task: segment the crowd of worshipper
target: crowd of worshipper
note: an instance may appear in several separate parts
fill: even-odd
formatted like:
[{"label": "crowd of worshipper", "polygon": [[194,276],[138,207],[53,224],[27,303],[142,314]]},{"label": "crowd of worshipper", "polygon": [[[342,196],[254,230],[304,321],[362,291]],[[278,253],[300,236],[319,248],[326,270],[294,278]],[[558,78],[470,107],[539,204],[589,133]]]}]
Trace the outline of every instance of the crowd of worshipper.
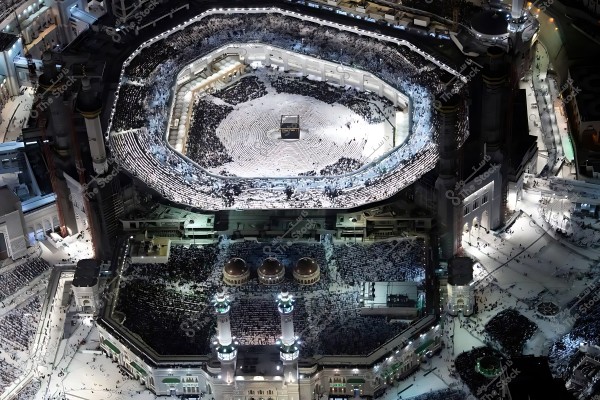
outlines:
[{"label": "crowd of worshipper", "polygon": [[207,244],[200,246],[193,246],[174,245],[170,247],[169,258],[165,266],[157,267],[156,264],[133,264],[129,266],[123,274],[127,280],[129,276],[137,278],[150,279],[155,282],[159,282],[164,283],[173,282],[178,285],[192,285],[196,282],[202,282],[208,279],[216,264],[219,251],[218,244]]},{"label": "crowd of worshipper", "polygon": [[525,343],[532,337],[538,328],[536,324],[514,309],[506,309],[497,314],[486,323],[485,330],[490,339],[499,344],[506,353],[511,356],[517,356],[522,354]]},{"label": "crowd of worshipper", "polygon": [[328,104],[338,103],[346,106],[355,112],[371,124],[377,124],[383,121],[384,118],[376,107],[376,102],[381,103],[383,109],[393,107],[393,104],[387,99],[368,92],[362,92],[350,87],[343,88],[332,86],[325,82],[308,79],[308,77],[299,78],[291,76],[277,76],[270,79],[272,87],[279,93],[287,93],[300,95],[315,98]]},{"label": "crowd of worshipper", "polygon": [[0,393],[18,377],[22,374],[21,366],[27,361],[29,355],[28,350],[36,332],[39,321],[43,299],[41,294],[31,297],[22,304],[5,313],[0,319],[0,355]]},{"label": "crowd of worshipper", "polygon": [[366,355],[370,353],[399,334],[407,328],[409,324],[401,322],[395,323],[388,321],[385,317],[360,315],[359,297],[357,292],[342,292],[331,291],[327,292],[320,292],[311,298],[306,306],[309,310],[309,325],[303,326],[300,335],[305,346],[301,348],[303,356],[311,356],[317,354]]},{"label": "crowd of worshipper", "polygon": [[[125,63],[121,91],[125,85],[142,82],[151,89],[147,107],[167,107],[178,71],[193,60],[228,43],[243,41],[271,44],[287,50],[314,56],[374,72],[379,78],[407,95],[412,102],[413,122],[409,139],[390,155],[349,176],[330,178],[322,177],[297,179],[285,178],[278,179],[238,178],[232,188],[223,191],[224,183],[221,178],[210,176],[201,168],[185,161],[164,143],[164,131],[168,123],[168,112],[146,112],[146,127],[142,129],[111,136],[111,146],[119,162],[134,175],[139,177],[169,199],[177,203],[200,205],[207,209],[221,209],[225,207],[252,208],[350,207],[386,198],[412,183],[436,164],[437,153],[432,124],[432,94],[447,90],[440,80],[441,68],[430,69],[433,62],[423,56],[419,49],[407,42],[399,46],[275,13],[266,13],[260,16],[241,14],[203,16],[201,20],[150,42]],[[128,124],[111,117],[111,132],[117,132]],[[295,189],[290,197],[285,191],[286,186]],[[129,107],[124,102],[117,102],[118,107]]]},{"label": "crowd of worshipper", "polygon": [[[210,351],[208,338],[214,325],[214,318],[204,323],[204,315],[199,315],[199,310],[206,310],[210,300],[210,296],[214,294],[210,289],[202,286],[197,289],[192,289],[178,286],[172,282],[165,283],[154,279],[133,278],[126,281],[120,291],[116,309],[126,316],[123,325],[138,335],[158,352],[162,354],[206,354]],[[158,268],[164,268],[164,265],[154,265]]]},{"label": "crowd of worshipper", "polygon": [[261,82],[257,76],[244,76],[228,87],[211,94],[231,105],[236,105],[256,99],[266,95],[267,91],[263,82]]},{"label": "crowd of worshipper", "polygon": [[563,377],[568,373],[574,364],[574,360],[578,357],[578,351],[581,343],[587,343],[591,345],[600,346],[600,302],[592,300],[598,295],[596,284],[589,293],[582,298],[576,297],[565,307],[572,309],[577,313],[577,317],[570,331],[556,340],[553,344],[548,355],[551,368],[554,375]]},{"label": "crowd of worshipper", "polygon": [[[50,265],[44,260],[40,258],[28,258],[22,263],[18,264],[10,270],[0,274],[0,301],[2,301],[13,294],[50,268]],[[4,302],[0,303],[0,304],[5,305]]]},{"label": "crowd of worshipper", "polygon": [[188,135],[186,155],[203,167],[213,167],[222,165],[233,160],[216,134],[216,129],[232,110],[232,106],[222,105],[218,105],[208,101],[198,98],[195,104],[190,130]]},{"label": "crowd of worshipper", "polygon": [[20,390],[15,400],[30,400],[34,398],[39,391],[41,387],[41,382],[36,379],[32,379],[27,385]]},{"label": "crowd of worshipper", "polygon": [[[256,297],[245,297],[239,296],[232,302],[231,309],[232,334],[238,339],[241,345],[273,345],[281,336],[281,317],[277,307],[275,295],[270,296]],[[293,319],[294,327],[296,332],[306,326],[308,318],[304,303],[301,299],[298,298],[294,306]]]},{"label": "crowd of worshipper", "polygon": [[[360,285],[351,284],[332,271],[342,262],[334,258],[346,248],[345,244],[335,245],[329,237],[322,242],[262,242],[230,239],[222,237],[218,243],[186,247],[178,245],[172,247],[167,264],[130,264],[124,269],[116,306],[117,315],[123,315],[125,326],[163,354],[208,354],[216,322],[211,301],[214,294],[224,290],[232,299],[232,330],[242,345],[275,344],[275,339],[282,335],[276,303],[276,294],[286,290],[296,297],[294,320],[295,332],[302,337],[302,355],[307,357],[317,354],[368,354],[406,329],[407,324],[391,322],[383,318],[360,315]],[[228,260],[241,257],[251,271],[250,281],[242,286],[229,287],[224,284],[222,270]],[[305,257],[313,258],[320,266],[321,280],[312,285],[301,285],[294,280],[292,271],[298,260]],[[267,257],[275,257],[285,268],[284,282],[274,285],[259,284],[256,270]],[[399,275],[390,270],[372,277],[382,280],[401,279]],[[405,248],[406,253],[420,253],[420,246],[411,251]],[[359,260],[344,259],[344,262],[359,264]],[[374,252],[384,249],[377,247],[368,251]]]},{"label": "crowd of worshipper", "polygon": [[[186,155],[204,168],[219,166],[232,160],[226,148],[215,132],[219,125],[233,109],[229,105],[236,105],[265,96],[268,92],[265,83],[256,75],[242,77],[229,87],[217,91],[208,96],[198,93],[194,101],[194,111],[186,147]],[[269,85],[279,93],[296,94],[316,98],[329,104],[338,103],[346,106],[358,114],[371,124],[381,123],[385,118],[382,113],[382,109],[387,110],[392,109],[393,105],[389,100],[381,98],[371,93],[362,93],[350,88],[335,87],[323,82],[310,80],[305,77],[301,78],[291,75],[284,77],[276,73],[262,73],[261,75]],[[342,175],[360,168],[365,162],[341,156],[338,161],[323,168],[318,172],[314,170],[297,174],[301,176],[313,176]],[[212,102],[211,96],[226,102],[229,106]],[[344,147],[339,147],[339,153],[345,154]],[[223,176],[234,176],[225,170]],[[351,145],[356,139],[352,139],[346,145]],[[351,121],[345,125],[350,129]],[[362,146],[367,142],[363,139]]]},{"label": "crowd of worshipper", "polygon": [[145,111],[148,107],[149,97],[149,88],[141,85],[131,85],[127,84],[122,86],[119,92],[119,96],[115,114],[115,130],[134,129],[142,127],[146,125],[147,116]]},{"label": "crowd of worshipper", "polygon": [[470,399],[466,393],[460,390],[454,389],[442,389],[444,390],[439,390],[426,393],[410,398],[412,400],[466,400]]},{"label": "crowd of worshipper", "polygon": [[[341,175],[355,170],[361,167],[364,164],[360,161],[352,158],[345,157],[341,157],[338,161],[333,164],[329,165],[324,168],[320,170],[318,174],[323,176],[328,175]],[[302,176],[316,176],[318,172],[312,171],[308,171],[308,172],[300,174]]]},{"label": "crowd of worshipper", "polygon": [[342,279],[346,282],[359,282],[364,281],[375,282],[398,281],[422,281],[425,276],[424,254],[425,248],[424,243],[419,239],[401,239],[364,245],[359,243],[349,243],[335,247],[335,260]]},{"label": "crowd of worshipper", "polygon": [[7,387],[11,385],[22,373],[22,371],[19,367],[12,364],[8,362],[3,359],[0,359],[0,393],[5,391]]}]

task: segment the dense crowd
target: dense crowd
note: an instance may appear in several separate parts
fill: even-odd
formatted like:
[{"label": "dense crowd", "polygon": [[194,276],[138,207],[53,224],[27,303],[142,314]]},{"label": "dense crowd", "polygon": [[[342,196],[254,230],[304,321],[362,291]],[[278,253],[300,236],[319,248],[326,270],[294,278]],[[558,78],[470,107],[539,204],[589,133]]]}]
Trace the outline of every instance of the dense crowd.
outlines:
[{"label": "dense crowd", "polygon": [[310,356],[318,354],[360,355],[367,355],[406,329],[409,324],[403,323],[391,323],[385,317],[360,315],[359,298],[357,292],[340,292],[330,291],[318,293],[312,298],[308,306],[311,311],[310,325],[302,327],[302,339],[305,344],[302,348],[302,356]]},{"label": "dense crowd", "polygon": [[292,76],[286,77],[279,76],[271,79],[271,85],[275,88],[278,93],[290,93],[315,98],[328,104],[338,103],[346,106],[355,112],[371,124],[376,124],[382,122],[384,118],[375,102],[381,102],[383,108],[388,108],[394,105],[388,100],[368,92],[360,92],[356,89],[347,87],[345,88],[336,87],[322,81],[311,80],[306,77],[300,79]]},{"label": "dense crowd", "polygon": [[115,122],[114,129],[118,131],[126,129],[136,129],[145,126],[147,118],[145,110],[148,108],[149,97],[150,93],[148,88],[142,85],[125,84],[121,87],[115,113]]},{"label": "dense crowd", "polygon": [[337,162],[326,167],[320,170],[319,174],[323,176],[328,175],[341,175],[355,170],[361,167],[363,163],[358,160],[345,157],[341,157]]},{"label": "dense crowd", "polygon": [[182,289],[171,281],[163,282],[158,282],[154,279],[131,278],[127,281],[120,293],[117,305],[117,309],[125,315],[124,326],[140,336],[159,353],[172,355],[181,354],[206,354],[210,350],[208,337],[214,328],[214,318],[204,321],[208,308],[211,293],[209,288],[200,288],[196,290]]},{"label": "dense crowd", "polygon": [[34,398],[41,387],[41,383],[40,381],[36,379],[32,379],[19,393],[15,400],[30,400]]},{"label": "dense crowd", "polygon": [[[359,285],[351,285],[335,271],[341,261],[335,259],[347,246],[334,244],[329,237],[321,243],[298,241],[285,245],[285,251],[277,251],[277,244],[222,238],[218,243],[187,248],[180,246],[171,247],[168,264],[131,264],[124,271],[116,309],[126,327],[163,354],[206,354],[209,350],[216,321],[211,303],[213,295],[224,288],[222,273],[223,265],[232,258],[237,257],[244,259],[251,272],[250,282],[244,285],[225,289],[232,299],[232,332],[243,345],[273,344],[281,334],[280,319],[274,296],[281,291],[288,291],[296,297],[294,317],[295,331],[302,339],[301,356],[306,357],[318,354],[347,354],[366,355],[407,328],[404,323],[392,323],[383,318],[360,315],[360,302]],[[292,270],[298,260],[304,257],[313,258],[320,265],[321,279],[316,284],[308,286],[298,285],[293,278]],[[266,257],[276,257],[285,268],[285,281],[273,286],[259,284],[256,271]],[[381,280],[407,278],[408,274],[396,273],[390,270],[377,275],[368,275],[360,279],[375,278]],[[422,248],[416,245],[414,249],[402,247],[408,258],[417,258]],[[385,248],[374,243],[367,252],[376,252]],[[344,259],[359,269],[360,260]]]},{"label": "dense crowd", "polygon": [[350,243],[335,247],[335,260],[342,279],[346,282],[359,282],[363,281],[376,282],[399,281],[420,281],[424,279],[425,273],[423,260],[424,256],[424,243],[418,239],[406,239],[372,243],[374,244],[366,245],[356,243]]},{"label": "dense crowd", "polygon": [[[232,326],[232,333],[239,341],[243,345],[273,345],[281,335],[281,321],[274,295],[265,297],[246,297],[238,296],[232,304],[231,316]],[[303,301],[298,300],[294,307],[293,320],[296,331],[299,327],[306,326],[307,316]]]},{"label": "dense crowd", "polygon": [[[581,343],[586,343],[597,346],[600,345],[600,302],[591,300],[597,297],[597,290],[592,290],[589,294],[582,299],[575,297],[569,306],[573,306],[572,309],[577,311],[578,315],[570,332],[560,337],[552,346],[548,355],[551,367],[555,375],[564,377],[569,372],[578,356],[578,350]],[[586,304],[592,304],[589,308]]]},{"label": "dense crowd", "polygon": [[[111,134],[111,146],[124,166],[170,200],[180,203],[201,206],[206,209],[221,209],[225,207],[248,208],[350,207],[387,198],[415,180],[434,166],[438,158],[432,124],[431,95],[445,89],[439,79],[439,68],[423,73],[433,63],[409,43],[396,47],[365,36],[319,26],[313,23],[273,13],[266,13],[259,18],[247,14],[209,16],[146,46],[126,63],[124,74],[130,81],[144,82],[151,92],[148,103],[151,109],[136,109],[146,114],[146,128],[123,134]],[[381,79],[409,96],[412,102],[413,122],[409,139],[397,150],[385,158],[354,174],[343,178],[261,179],[237,179],[226,188],[222,179],[208,175],[204,170],[188,163],[164,144],[164,133],[169,112],[153,111],[165,109],[178,71],[192,60],[221,46],[242,39],[247,42],[260,42],[372,71]],[[113,114],[111,132],[127,129],[127,124]],[[458,133],[460,138],[466,137],[466,121]],[[295,189],[289,197],[285,191],[286,186]],[[117,108],[131,106],[118,100]]]},{"label": "dense crowd", "polygon": [[231,105],[235,105],[243,103],[265,96],[267,92],[265,85],[255,76],[244,76],[234,83],[224,89],[218,91],[212,95],[222,100]]},{"label": "dense crowd", "polygon": [[527,340],[531,338],[537,329],[537,325],[514,309],[506,309],[499,313],[489,320],[485,326],[485,331],[492,339],[502,346],[503,350],[510,356],[517,356],[522,354],[524,346]]},{"label": "dense crowd", "polygon": [[4,392],[8,386],[22,374],[22,370],[10,363],[0,358],[0,392]]},{"label": "dense crowd", "polygon": [[[352,110],[370,124],[380,124],[385,118],[383,112],[395,109],[393,104],[388,100],[367,92],[362,93],[348,87],[344,88],[331,85],[327,83],[293,75],[283,75],[279,73],[267,73],[261,70],[260,77],[256,74],[245,76],[225,88],[207,95],[200,92],[196,94],[193,106],[192,124],[187,135],[186,155],[202,167],[208,169],[233,161],[227,149],[245,140],[238,137],[230,138],[226,147],[218,135],[217,128],[233,109],[230,105],[236,105],[265,96],[268,92],[267,85],[278,93],[294,94],[315,98],[329,104],[341,104]],[[371,159],[359,160],[342,156],[337,161],[317,171],[299,172],[298,176],[317,176],[342,175],[356,170]],[[358,140],[352,139],[347,142],[335,145],[335,152],[327,155],[334,157],[341,154],[349,154],[355,146],[364,147],[367,139]],[[249,128],[243,119],[236,123],[240,133]],[[235,176],[223,169],[222,176]],[[310,114],[301,116],[301,126],[304,117],[311,118]],[[185,99],[182,105],[177,107],[182,110],[185,108]],[[345,126],[350,130],[351,124],[350,120]],[[265,126],[263,131],[270,129]],[[182,113],[181,118],[187,117]],[[311,161],[307,159],[307,164]]]},{"label": "dense crowd", "polygon": [[8,271],[0,274],[0,302],[16,292],[37,277],[50,268],[50,265],[44,260],[40,258],[34,258],[20,264]]},{"label": "dense crowd", "polygon": [[208,101],[198,98],[195,103],[194,111],[188,137],[186,155],[205,168],[219,166],[232,160],[223,144],[216,134],[216,129],[232,110],[232,107],[225,105],[218,105]]},{"label": "dense crowd", "polygon": [[18,377],[22,374],[22,367],[30,355],[28,351],[36,331],[38,324],[43,298],[39,295],[31,298],[21,305],[5,313],[0,319],[0,394]]}]

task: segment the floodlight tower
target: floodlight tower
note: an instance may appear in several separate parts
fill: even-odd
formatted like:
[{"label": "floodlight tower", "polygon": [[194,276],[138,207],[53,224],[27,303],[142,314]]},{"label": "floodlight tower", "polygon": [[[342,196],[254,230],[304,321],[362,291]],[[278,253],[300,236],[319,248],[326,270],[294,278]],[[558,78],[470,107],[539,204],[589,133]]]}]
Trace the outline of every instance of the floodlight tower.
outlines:
[{"label": "floodlight tower", "polygon": [[213,304],[217,317],[217,337],[215,342],[218,360],[221,362],[221,371],[222,379],[228,383],[233,383],[237,357],[237,343],[232,336],[231,331],[230,318],[229,314],[231,309],[229,296],[222,292],[215,295],[213,300]]},{"label": "floodlight tower", "polygon": [[294,335],[293,315],[295,300],[288,292],[284,291],[279,294],[277,298],[277,302],[278,310],[281,316],[282,337],[277,342],[280,348],[280,358],[283,363],[284,383],[288,384],[297,383],[298,379],[298,359],[299,355],[298,344],[299,346],[298,337]]}]

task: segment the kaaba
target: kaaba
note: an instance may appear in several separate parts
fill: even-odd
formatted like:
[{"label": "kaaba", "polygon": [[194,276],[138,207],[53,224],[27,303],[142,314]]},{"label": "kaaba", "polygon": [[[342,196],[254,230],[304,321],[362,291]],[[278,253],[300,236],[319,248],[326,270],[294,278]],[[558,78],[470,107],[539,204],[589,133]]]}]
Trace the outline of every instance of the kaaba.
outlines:
[{"label": "kaaba", "polygon": [[297,115],[281,115],[281,122],[280,126],[281,136],[282,139],[299,139],[300,135],[299,116]]}]

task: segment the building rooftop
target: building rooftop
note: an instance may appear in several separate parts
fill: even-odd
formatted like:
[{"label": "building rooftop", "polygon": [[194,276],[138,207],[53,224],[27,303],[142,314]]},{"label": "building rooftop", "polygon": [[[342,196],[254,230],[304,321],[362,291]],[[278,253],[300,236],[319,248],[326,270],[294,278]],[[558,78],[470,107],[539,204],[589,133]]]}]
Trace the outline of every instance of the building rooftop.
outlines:
[{"label": "building rooftop", "polygon": [[448,270],[448,283],[452,285],[456,285],[461,286],[468,285],[473,279],[473,260],[468,257],[456,257],[449,261]]},{"label": "building rooftop", "polygon": [[100,261],[93,259],[83,259],[78,261],[74,276],[73,282],[73,286],[78,287],[89,287],[93,286],[97,284],[100,270]]}]

